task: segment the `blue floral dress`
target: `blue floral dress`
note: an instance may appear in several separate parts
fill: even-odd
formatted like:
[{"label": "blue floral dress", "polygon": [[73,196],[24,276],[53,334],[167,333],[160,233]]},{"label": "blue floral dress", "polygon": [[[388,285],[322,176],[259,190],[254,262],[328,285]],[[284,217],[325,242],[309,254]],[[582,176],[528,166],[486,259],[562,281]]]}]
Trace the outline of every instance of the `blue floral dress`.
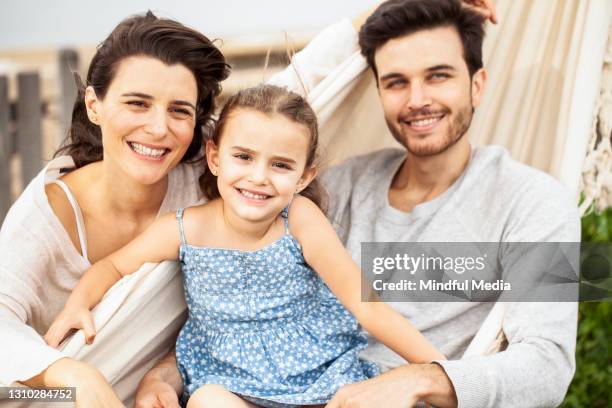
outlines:
[{"label": "blue floral dress", "polygon": [[177,364],[183,379],[186,399],[204,384],[217,384],[263,407],[289,407],[327,403],[340,386],[364,380],[378,374],[377,366],[358,359],[358,352],[365,347],[366,341],[352,315],[341,305],[314,271],[305,263],[299,243],[288,231],[286,208],[282,213],[285,223],[285,233],[280,239],[261,249],[253,251],[200,247],[189,245],[185,240],[183,226],[183,208],[177,211],[181,241],[180,252],[186,301],[189,313],[188,318],[178,337],[176,347]]}]

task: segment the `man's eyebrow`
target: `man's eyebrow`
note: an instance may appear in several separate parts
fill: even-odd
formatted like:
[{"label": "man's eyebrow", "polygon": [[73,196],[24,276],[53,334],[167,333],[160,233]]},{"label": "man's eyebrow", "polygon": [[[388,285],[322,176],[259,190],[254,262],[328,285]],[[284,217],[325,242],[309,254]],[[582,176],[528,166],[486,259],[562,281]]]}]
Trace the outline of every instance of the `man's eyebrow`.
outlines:
[{"label": "man's eyebrow", "polygon": [[386,74],[380,77],[380,82],[391,79],[404,78],[404,77],[402,74],[393,72],[392,73]]},{"label": "man's eyebrow", "polygon": [[[146,94],[138,92],[129,92],[121,95],[121,96],[126,97],[136,97],[144,99],[150,100],[154,99],[153,96]],[[171,102],[174,103],[172,104],[183,106],[187,106],[191,107],[194,111],[196,110],[195,106],[191,103],[183,100],[175,100]]]},{"label": "man's eyebrow", "polygon": [[445,71],[456,71],[456,68],[450,65],[446,64],[440,64],[430,67],[429,66],[426,70],[427,72],[440,71],[444,70]]}]

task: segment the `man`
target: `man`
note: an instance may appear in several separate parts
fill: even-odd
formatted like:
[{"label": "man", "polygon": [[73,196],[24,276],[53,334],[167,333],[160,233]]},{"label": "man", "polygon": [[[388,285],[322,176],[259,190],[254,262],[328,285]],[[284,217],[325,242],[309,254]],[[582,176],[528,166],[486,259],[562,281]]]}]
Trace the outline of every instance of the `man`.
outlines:
[{"label": "man", "polygon": [[[480,102],[487,78],[482,62],[482,16],[462,8],[457,0],[392,0],[381,5],[364,24],[358,37],[361,50],[375,76],[386,121],[393,135],[405,149],[388,149],[352,159],[328,171],[323,178],[331,197],[329,215],[352,255],[359,263],[362,242],[388,241],[401,242],[422,241],[500,242],[579,241],[579,222],[576,207],[565,190],[551,177],[513,161],[500,147],[471,147],[467,136],[473,112]],[[389,408],[414,406],[419,399],[441,407],[500,407],[555,406],[561,402],[573,374],[577,305],[570,303],[517,303],[508,305],[503,328],[509,342],[507,350],[495,355],[459,360],[493,304],[465,303],[396,303],[392,304],[432,341],[450,360],[429,364],[406,365],[401,358],[373,340],[362,356],[389,370],[378,377],[342,388],[327,406],[332,408],[345,407]],[[158,366],[157,373],[179,391],[181,385],[171,356]],[[155,393],[161,399],[156,381],[143,381],[139,391],[142,402]]]},{"label": "man", "polygon": [[[452,0],[390,0],[379,7],[363,25],[359,34],[359,46],[375,77],[386,121],[392,134],[405,150],[389,149],[358,157],[330,170],[323,178],[331,193],[330,217],[338,226],[348,249],[358,262],[362,242],[543,242],[579,242],[579,219],[575,205],[565,190],[551,177],[513,161],[504,149],[492,146],[473,148],[467,136],[473,112],[482,98],[487,77],[482,62],[482,43],[484,34],[481,17]],[[561,403],[573,375],[577,309],[576,303],[514,303],[508,305],[503,328],[509,342],[507,350],[494,355],[459,360],[493,303],[398,303],[392,304],[430,339],[450,360],[427,365],[404,365],[403,360],[373,339],[362,356],[392,370],[377,378],[341,389],[327,407],[410,407],[421,399],[438,406],[482,407],[555,406]]]}]

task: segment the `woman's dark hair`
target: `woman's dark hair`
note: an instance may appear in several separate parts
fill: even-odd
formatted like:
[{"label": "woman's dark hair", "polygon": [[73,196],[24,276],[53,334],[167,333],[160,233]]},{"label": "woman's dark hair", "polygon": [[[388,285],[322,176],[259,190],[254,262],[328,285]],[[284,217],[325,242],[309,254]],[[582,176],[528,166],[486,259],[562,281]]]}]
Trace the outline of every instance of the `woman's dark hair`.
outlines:
[{"label": "woman's dark hair", "polygon": [[[214,124],[210,116],[214,113],[214,98],[222,91],[219,82],[229,76],[229,68],[222,53],[206,36],[173,20],[158,18],[150,11],[146,15],[134,16],[123,20],[99,46],[90,64],[87,76],[87,85],[92,86],[98,98],[103,99],[117,71],[119,64],[127,57],[140,55],[153,57],[169,65],[180,64],[189,69],[194,76],[197,84],[196,121],[193,140],[181,161],[185,162],[194,159],[201,150],[203,141],[203,128],[211,128]],[[73,109],[71,129],[55,156],[66,154],[72,157],[77,168],[103,159],[102,137],[100,128],[89,120],[84,101],[85,86],[77,79],[78,95]]]},{"label": "woman's dark hair", "polygon": [[[378,78],[377,70],[374,58],[376,50],[383,46],[389,40],[424,30],[440,27],[454,27],[459,34],[463,47],[463,55],[471,76],[483,66],[482,57],[482,45],[484,36],[483,17],[474,11],[462,6],[460,0],[389,0],[380,5],[366,21],[359,32],[359,43],[362,54],[366,59],[376,78]],[[420,58],[416,54],[413,58]]]},{"label": "woman's dark hair", "polygon": [[[298,94],[274,85],[263,84],[258,86],[242,90],[230,97],[225,104],[220,114],[214,131],[211,137],[212,141],[218,146],[229,118],[232,113],[239,109],[254,110],[269,115],[281,115],[294,122],[305,126],[309,129],[310,141],[307,154],[306,169],[314,164],[317,155],[318,139],[318,127],[316,114],[306,100]],[[205,196],[210,200],[220,197],[217,182],[217,177],[207,168],[200,178],[200,186]],[[326,194],[316,177],[300,194],[314,202],[320,208],[324,210]]]}]

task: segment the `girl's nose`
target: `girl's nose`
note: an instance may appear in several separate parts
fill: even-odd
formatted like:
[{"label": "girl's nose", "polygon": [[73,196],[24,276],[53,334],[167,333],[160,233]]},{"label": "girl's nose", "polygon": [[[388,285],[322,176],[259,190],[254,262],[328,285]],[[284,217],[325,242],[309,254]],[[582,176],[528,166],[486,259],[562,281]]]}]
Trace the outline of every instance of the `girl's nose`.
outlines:
[{"label": "girl's nose", "polygon": [[258,165],[260,164],[253,166],[252,170],[249,175],[249,181],[255,184],[266,184],[267,180],[267,169],[265,165]]}]

